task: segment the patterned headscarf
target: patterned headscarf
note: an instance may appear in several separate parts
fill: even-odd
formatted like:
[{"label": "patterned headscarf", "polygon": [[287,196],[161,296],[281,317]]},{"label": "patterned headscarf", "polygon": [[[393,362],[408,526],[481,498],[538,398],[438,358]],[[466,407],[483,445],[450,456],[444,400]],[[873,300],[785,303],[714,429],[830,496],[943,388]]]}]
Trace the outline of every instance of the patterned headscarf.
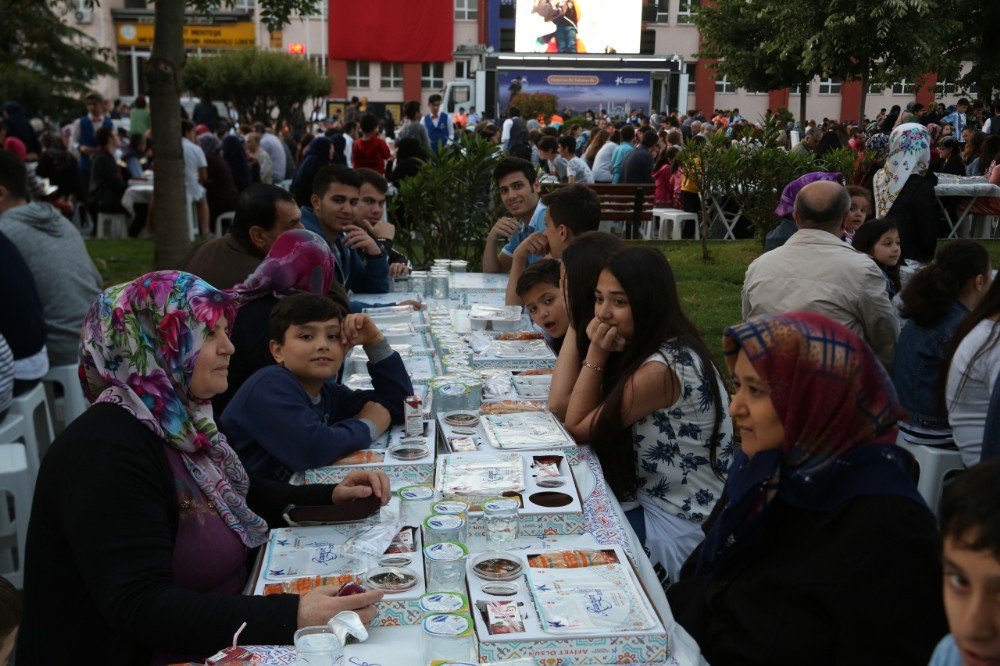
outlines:
[{"label": "patterned headscarf", "polygon": [[118,404],[179,452],[187,470],[229,528],[233,530],[249,549],[260,545],[267,540],[267,524],[245,503],[250,480],[242,464],[215,424],[211,402],[191,395],[189,387],[196,359],[208,333],[222,316],[233,322],[236,296],[216,289],[188,272],[158,271],[110,288],[97,297],[85,319],[80,350],[80,378],[85,394],[92,403],[105,402]]},{"label": "patterned headscarf", "polygon": [[878,132],[868,137],[866,141],[866,148],[868,152],[872,154],[872,157],[878,160],[884,160],[887,154],[889,146],[889,138],[884,133]]},{"label": "patterned headscarf", "polygon": [[784,428],[783,448],[758,452],[751,459],[739,450],[730,468],[726,488],[727,504],[705,539],[700,567],[708,569],[729,543],[748,536],[776,495],[787,503],[813,511],[828,512],[861,495],[898,494],[922,503],[904,464],[908,455],[895,445],[897,420],[903,415],[891,381],[871,348],[859,336],[833,320],[815,313],[796,312],[756,318],[725,330],[723,349],[731,373],[742,350],[757,373],[769,386],[770,398]]},{"label": "patterned headscarf", "polygon": [[803,175],[787,184],[783,190],[780,201],[775,210],[776,217],[784,217],[789,215],[793,212],[795,199],[800,191],[808,184],[818,181],[828,181],[841,182],[841,174],[833,172],[812,172]]},{"label": "patterned headscarf", "polygon": [[877,218],[886,216],[911,175],[922,175],[927,172],[930,161],[930,136],[925,126],[916,123],[905,123],[895,128],[889,138],[889,153],[884,167],[875,174],[873,182]]},{"label": "patterned headscarf", "polygon": [[244,282],[234,287],[232,291],[238,294],[240,306],[269,294],[280,296],[301,292],[328,294],[334,275],[334,256],[327,242],[316,233],[302,229],[285,231],[275,241],[264,260]]}]

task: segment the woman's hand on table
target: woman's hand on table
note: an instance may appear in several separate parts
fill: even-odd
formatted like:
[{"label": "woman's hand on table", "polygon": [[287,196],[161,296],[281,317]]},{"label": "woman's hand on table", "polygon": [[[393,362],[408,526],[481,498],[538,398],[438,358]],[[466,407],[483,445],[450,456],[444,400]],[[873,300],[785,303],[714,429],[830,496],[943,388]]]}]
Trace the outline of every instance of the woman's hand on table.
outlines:
[{"label": "woman's hand on table", "polygon": [[381,505],[387,504],[391,495],[390,481],[385,473],[381,471],[371,471],[353,470],[333,489],[332,498],[334,504],[339,504],[357,499],[366,498],[373,494],[380,499]]},{"label": "woman's hand on table", "polygon": [[340,597],[336,596],[339,590],[337,586],[328,585],[315,588],[300,597],[297,618],[297,627],[318,626],[325,625],[331,618],[343,611],[352,610],[358,613],[363,623],[367,626],[374,618],[377,612],[374,604],[383,597],[383,593],[379,591],[369,591],[359,594]]}]

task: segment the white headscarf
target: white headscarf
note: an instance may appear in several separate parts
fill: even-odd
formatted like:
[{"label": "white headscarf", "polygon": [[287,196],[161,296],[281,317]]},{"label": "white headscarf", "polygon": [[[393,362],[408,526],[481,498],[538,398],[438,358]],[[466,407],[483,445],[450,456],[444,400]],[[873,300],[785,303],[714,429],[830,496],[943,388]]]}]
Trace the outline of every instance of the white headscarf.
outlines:
[{"label": "white headscarf", "polygon": [[876,217],[885,217],[912,174],[922,175],[927,172],[930,161],[930,136],[926,127],[917,123],[905,123],[895,128],[889,136],[889,151],[884,167],[875,174],[873,183],[876,211]]}]

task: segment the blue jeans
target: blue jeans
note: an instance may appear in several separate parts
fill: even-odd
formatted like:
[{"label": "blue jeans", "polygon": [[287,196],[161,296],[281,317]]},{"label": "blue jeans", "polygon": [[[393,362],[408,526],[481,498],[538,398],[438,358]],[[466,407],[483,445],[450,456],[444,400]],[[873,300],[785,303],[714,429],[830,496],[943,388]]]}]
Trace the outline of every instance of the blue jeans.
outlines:
[{"label": "blue jeans", "polygon": [[625,516],[638,538],[640,544],[644,546],[646,539],[646,532],[644,514],[644,509],[640,506],[625,512]]},{"label": "blue jeans", "polygon": [[577,38],[577,28],[570,26],[558,26],[555,32],[557,44],[557,51],[560,53],[577,53],[577,48],[576,42]]}]

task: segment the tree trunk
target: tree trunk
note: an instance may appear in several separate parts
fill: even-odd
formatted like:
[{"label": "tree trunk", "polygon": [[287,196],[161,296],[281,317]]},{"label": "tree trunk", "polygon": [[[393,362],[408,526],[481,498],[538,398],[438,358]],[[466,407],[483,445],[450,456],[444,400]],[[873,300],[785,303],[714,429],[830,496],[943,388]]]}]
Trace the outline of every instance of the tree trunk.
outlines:
[{"label": "tree trunk", "polygon": [[180,78],[185,56],[183,40],[184,10],[186,3],[179,1],[161,1],[155,3],[155,17],[156,27],[151,57],[145,67],[151,100],[151,120],[155,161],[155,192],[152,208],[154,228],[154,252],[153,263],[155,269],[177,269],[189,248],[183,156],[180,127]]},{"label": "tree trunk", "polygon": [[863,129],[862,121],[865,115],[865,111],[869,84],[869,77],[866,75],[862,75],[860,79],[861,86],[860,97],[860,103],[857,120],[860,128]]},{"label": "tree trunk", "polygon": [[[808,89],[808,83],[801,83],[800,87],[799,112],[800,132],[804,134],[807,120],[806,116]],[[800,135],[800,140],[803,138]]]}]

